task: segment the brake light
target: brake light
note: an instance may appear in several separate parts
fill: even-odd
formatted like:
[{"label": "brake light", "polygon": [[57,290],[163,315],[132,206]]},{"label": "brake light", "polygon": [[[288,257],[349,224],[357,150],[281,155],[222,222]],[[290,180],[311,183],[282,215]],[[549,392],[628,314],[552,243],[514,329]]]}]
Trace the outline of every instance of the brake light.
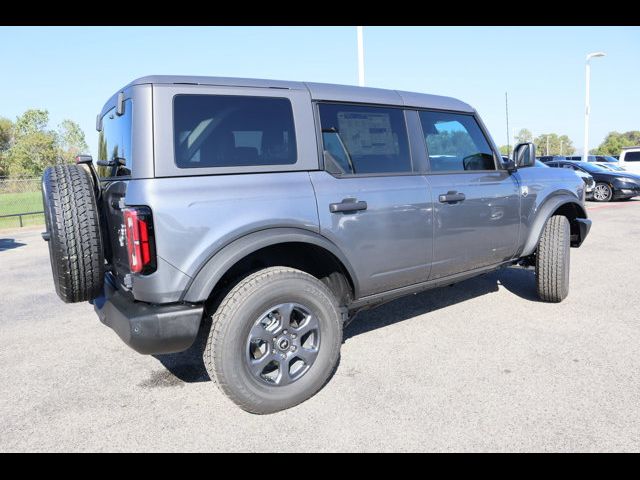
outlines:
[{"label": "brake light", "polygon": [[133,208],[127,208],[123,210],[129,266],[132,273],[151,273],[156,269],[153,227],[151,212],[148,207],[137,207]]}]

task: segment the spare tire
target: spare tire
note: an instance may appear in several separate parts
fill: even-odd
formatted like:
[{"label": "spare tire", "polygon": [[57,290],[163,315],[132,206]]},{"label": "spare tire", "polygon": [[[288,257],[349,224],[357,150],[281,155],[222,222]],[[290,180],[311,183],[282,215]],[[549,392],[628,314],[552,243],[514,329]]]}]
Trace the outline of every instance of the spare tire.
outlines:
[{"label": "spare tire", "polygon": [[46,169],[43,175],[42,187],[46,232],[43,236],[48,242],[53,278],[57,294],[66,304],[91,300],[101,294],[104,278],[104,258],[98,210],[92,177],[87,168],[81,165],[57,165]]}]

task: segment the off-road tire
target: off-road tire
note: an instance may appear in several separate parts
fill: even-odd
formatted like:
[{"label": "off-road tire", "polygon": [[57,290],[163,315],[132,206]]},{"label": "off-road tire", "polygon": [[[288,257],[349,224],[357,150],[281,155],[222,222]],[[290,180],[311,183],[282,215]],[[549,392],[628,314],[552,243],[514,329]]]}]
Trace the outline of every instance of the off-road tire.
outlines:
[{"label": "off-road tire", "polygon": [[42,184],[43,203],[50,257],[54,283],[57,294],[65,303],[72,303],[86,301],[96,298],[102,290],[104,273],[104,259],[98,212],[93,183],[90,173],[82,165],[58,165],[46,169],[43,175]]},{"label": "off-road tire", "polygon": [[542,233],[536,254],[536,280],[537,292],[540,299],[546,302],[558,303],[565,299],[569,293],[570,261],[570,225],[568,220],[565,216],[557,215],[548,219]]},{"label": "off-road tire", "polygon": [[[337,367],[342,339],[342,317],[335,295],[318,279],[302,271],[285,267],[271,267],[256,272],[239,281],[224,298],[212,318],[212,324],[203,356],[205,366],[210,377],[226,395],[243,410],[257,414],[268,414],[292,407],[310,398],[326,384]],[[320,322],[320,348],[314,363],[304,375],[294,382],[283,386],[264,385],[250,373],[244,359],[247,335],[261,313],[281,302],[296,302],[309,307]]]}]

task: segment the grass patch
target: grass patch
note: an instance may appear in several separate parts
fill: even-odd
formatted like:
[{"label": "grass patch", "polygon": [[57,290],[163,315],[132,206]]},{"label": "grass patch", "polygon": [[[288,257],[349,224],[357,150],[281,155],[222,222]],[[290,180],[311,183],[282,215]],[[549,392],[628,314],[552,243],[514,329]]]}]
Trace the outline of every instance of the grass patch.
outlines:
[{"label": "grass patch", "polygon": [[[43,211],[42,196],[40,191],[33,192],[11,193],[0,194],[0,216],[14,214],[38,211]],[[23,226],[44,224],[44,217],[43,214],[22,216]],[[0,218],[0,229],[7,228],[20,227],[20,221],[19,217],[10,217],[8,218]]]}]

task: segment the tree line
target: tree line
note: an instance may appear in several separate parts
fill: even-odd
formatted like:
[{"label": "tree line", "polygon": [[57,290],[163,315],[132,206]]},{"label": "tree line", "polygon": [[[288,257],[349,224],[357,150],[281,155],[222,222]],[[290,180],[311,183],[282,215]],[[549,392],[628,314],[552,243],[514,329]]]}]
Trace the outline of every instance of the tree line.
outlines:
[{"label": "tree line", "polygon": [[88,146],[85,139],[85,134],[77,123],[68,119],[63,120],[55,129],[49,129],[49,114],[47,110],[29,109],[16,118],[15,122],[0,116],[0,177],[40,176],[47,166],[66,163],[73,163],[76,155],[88,152]]},{"label": "tree line", "polygon": [[[523,128],[515,135],[514,144],[510,146],[504,145],[500,146],[500,150],[501,154],[506,155],[511,154],[509,146],[512,150],[515,144],[526,142],[533,142],[536,147],[537,156],[546,155],[571,155],[575,153],[573,142],[567,135],[559,135],[555,133],[542,134],[534,138],[530,130]],[[614,132],[609,133],[598,147],[589,151],[590,154],[597,155],[620,155],[621,151],[623,147],[634,146],[640,145],[640,131],[629,131],[624,133]]]}]

